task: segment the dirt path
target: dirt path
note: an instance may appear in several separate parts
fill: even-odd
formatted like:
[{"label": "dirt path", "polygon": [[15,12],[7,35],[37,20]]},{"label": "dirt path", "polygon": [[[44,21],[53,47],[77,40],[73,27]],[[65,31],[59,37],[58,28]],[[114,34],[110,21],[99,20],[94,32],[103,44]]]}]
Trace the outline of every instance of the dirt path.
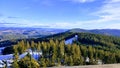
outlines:
[{"label": "dirt path", "polygon": [[54,67],[50,67],[53,68],[120,68],[120,64],[106,64],[104,65],[93,65],[81,66],[66,66]]}]

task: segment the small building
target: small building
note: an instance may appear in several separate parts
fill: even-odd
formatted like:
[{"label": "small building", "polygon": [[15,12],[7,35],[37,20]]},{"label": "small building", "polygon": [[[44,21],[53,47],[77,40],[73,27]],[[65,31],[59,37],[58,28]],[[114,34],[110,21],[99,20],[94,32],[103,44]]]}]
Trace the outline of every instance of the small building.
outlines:
[{"label": "small building", "polygon": [[88,58],[87,56],[85,62],[88,62],[86,63],[90,62],[89,56]]},{"label": "small building", "polygon": [[38,60],[39,58],[40,57],[41,57],[43,53],[42,53],[41,49],[40,51],[34,50],[36,51],[32,51],[31,49],[28,49],[27,51],[34,59]]},{"label": "small building", "polygon": [[96,64],[100,65],[103,64],[102,61],[103,60],[97,60],[98,63]]}]

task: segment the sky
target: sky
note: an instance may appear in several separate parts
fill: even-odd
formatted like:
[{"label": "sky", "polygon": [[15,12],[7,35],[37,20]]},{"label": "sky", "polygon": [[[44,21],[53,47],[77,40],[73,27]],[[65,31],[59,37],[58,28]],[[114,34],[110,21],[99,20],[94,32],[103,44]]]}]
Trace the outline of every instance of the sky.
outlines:
[{"label": "sky", "polygon": [[53,28],[70,29],[74,28],[89,29],[120,29],[120,0],[0,0],[0,27],[26,27],[43,28]]}]

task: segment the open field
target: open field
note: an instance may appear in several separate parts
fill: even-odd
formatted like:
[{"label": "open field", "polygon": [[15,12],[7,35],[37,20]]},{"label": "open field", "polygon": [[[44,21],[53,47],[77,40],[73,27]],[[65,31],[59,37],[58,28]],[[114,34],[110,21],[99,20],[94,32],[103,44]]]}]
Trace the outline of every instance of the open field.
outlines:
[{"label": "open field", "polygon": [[53,68],[120,68],[120,64],[106,64],[104,65],[93,65],[81,66],[66,66],[54,67],[50,67]]}]

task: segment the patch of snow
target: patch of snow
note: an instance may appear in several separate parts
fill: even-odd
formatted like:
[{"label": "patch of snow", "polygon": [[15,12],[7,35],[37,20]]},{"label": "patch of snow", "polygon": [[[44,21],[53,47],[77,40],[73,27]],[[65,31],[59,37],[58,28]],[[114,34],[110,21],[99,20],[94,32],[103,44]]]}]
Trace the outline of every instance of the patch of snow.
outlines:
[{"label": "patch of snow", "polygon": [[75,36],[67,40],[65,40],[65,44],[68,45],[68,44],[72,44],[74,40],[77,40],[78,36],[79,35],[75,35]]},{"label": "patch of snow", "polygon": [[13,59],[13,54],[10,54],[6,55],[0,55],[0,60],[4,60]]},{"label": "patch of snow", "polygon": [[20,55],[19,54],[19,59],[24,58],[27,54],[27,52],[24,53]]},{"label": "patch of snow", "polygon": [[6,48],[4,47],[0,47],[0,55],[2,55],[2,50]]}]

